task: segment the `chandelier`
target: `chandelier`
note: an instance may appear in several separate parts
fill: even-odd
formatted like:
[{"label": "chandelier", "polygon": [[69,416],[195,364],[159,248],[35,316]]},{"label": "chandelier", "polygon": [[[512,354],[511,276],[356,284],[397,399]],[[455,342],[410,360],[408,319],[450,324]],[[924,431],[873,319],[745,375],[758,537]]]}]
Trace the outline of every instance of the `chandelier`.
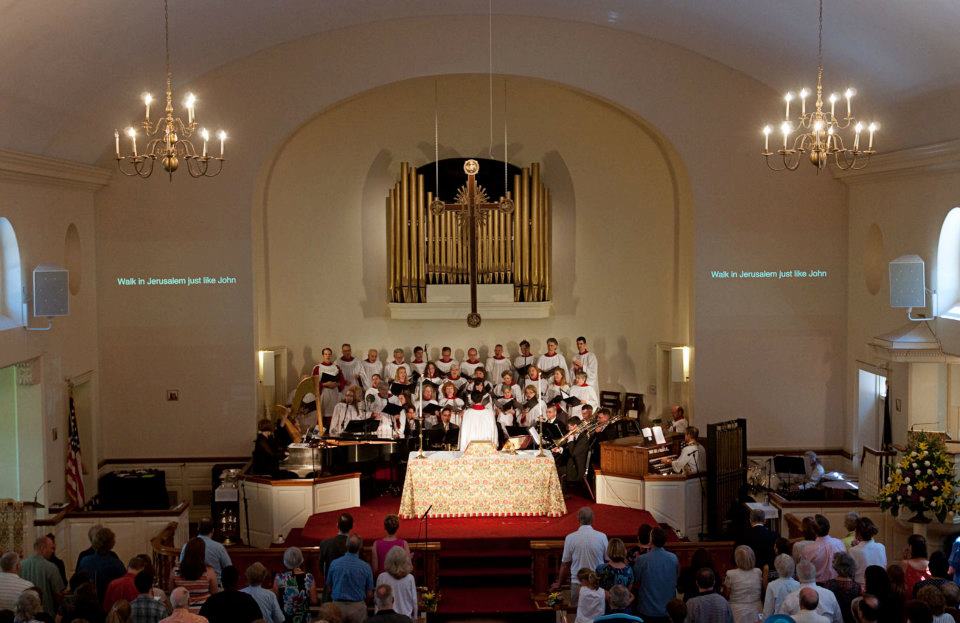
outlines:
[{"label": "chandelier", "polygon": [[[219,156],[213,155],[215,146],[209,145],[212,136],[207,129],[199,126],[196,116],[196,105],[197,99],[193,93],[187,93],[183,103],[187,116],[186,124],[180,116],[174,116],[172,85],[172,74],[170,66],[169,23],[168,0],[164,0],[165,47],[166,55],[166,107],[154,122],[151,118],[151,104],[155,101],[151,93],[143,93],[142,98],[145,109],[145,117],[137,126],[142,130],[145,142],[142,150],[138,150],[138,131],[136,126],[127,127],[123,132],[131,147],[131,155],[121,154],[121,133],[117,129],[114,133],[116,158],[119,170],[126,176],[151,177],[157,159],[172,181],[172,174],[178,170],[182,159],[186,164],[186,168],[192,177],[215,177],[221,173],[224,161],[224,145],[228,135],[222,130],[217,131],[216,139],[219,143]],[[202,148],[198,151],[191,139],[197,133],[202,141]]]},{"label": "chandelier", "polygon": [[[867,126],[853,117],[851,101],[856,94],[856,89],[847,88],[843,94],[845,102],[846,116],[837,118],[837,107],[842,96],[832,92],[828,98],[829,112],[824,111],[822,79],[823,73],[822,37],[823,23],[823,0],[819,1],[818,50],[818,71],[814,109],[807,112],[807,99],[811,94],[809,88],[799,90],[800,116],[792,120],[790,115],[791,103],[796,97],[792,91],[784,95],[785,117],[780,126],[782,137],[782,147],[775,152],[770,150],[772,126],[767,124],[763,129],[764,147],[761,153],[768,167],[775,171],[796,170],[805,153],[816,168],[818,173],[832,162],[840,170],[859,170],[865,168],[871,156],[876,153],[874,149],[874,136],[880,125],[872,121]],[[847,142],[840,133],[849,129]],[[845,104],[840,104],[840,115]]]}]

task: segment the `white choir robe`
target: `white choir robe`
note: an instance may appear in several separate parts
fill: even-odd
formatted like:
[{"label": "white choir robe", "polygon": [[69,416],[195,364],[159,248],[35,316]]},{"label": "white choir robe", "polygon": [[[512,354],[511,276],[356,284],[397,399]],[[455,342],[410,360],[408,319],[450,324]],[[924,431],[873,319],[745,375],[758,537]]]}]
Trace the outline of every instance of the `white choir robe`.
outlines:
[{"label": "white choir robe", "polygon": [[679,473],[693,474],[705,472],[707,468],[705,448],[701,444],[698,443],[684,446],[678,458],[673,461],[672,465],[674,472]]},{"label": "white choir robe", "polygon": [[[514,383],[511,387],[513,398],[515,400],[518,402],[523,402],[524,398],[520,386]],[[503,397],[505,390],[505,383],[500,383],[494,386],[494,393],[499,397]]]},{"label": "white choir robe", "polygon": [[498,359],[495,357],[489,357],[486,362],[487,379],[495,383],[502,383],[502,375],[505,371],[512,370],[512,366],[510,360],[506,357]]},{"label": "white choir robe", "polygon": [[452,410],[452,415],[451,422],[460,427],[462,420],[462,416],[461,412],[464,407],[464,401],[461,399],[456,397],[451,399],[445,398],[441,398],[438,402],[441,408],[449,406]]},{"label": "white choir robe", "polygon": [[409,363],[405,362],[399,363],[392,361],[385,364],[383,370],[383,374],[387,379],[391,381],[395,380],[398,369],[402,367],[406,369],[408,381],[412,376],[412,369]]},{"label": "white choir robe", "polygon": [[547,405],[543,400],[539,400],[537,404],[532,407],[526,414],[523,415],[522,408],[520,413],[517,414],[517,420],[516,424],[527,427],[537,427],[538,421],[541,417],[546,417],[546,413]]},{"label": "white choir robe", "polygon": [[[338,387],[321,387],[320,407],[324,418],[331,418],[336,405],[340,403],[340,392]],[[336,376],[340,375],[340,370],[335,364],[327,365],[320,363],[313,368],[313,376],[321,376],[325,374]]]},{"label": "white choir robe", "polygon": [[471,441],[489,441],[496,446],[498,441],[498,431],[496,419],[494,412],[491,408],[478,404],[464,410],[459,436],[459,450],[464,450]]},{"label": "white choir robe", "polygon": [[[423,416],[425,425],[427,429],[438,423],[438,418],[436,414],[433,415],[424,413]],[[423,400],[423,406],[424,408],[431,404],[435,405],[439,404],[437,400],[432,399],[428,400]],[[420,400],[414,396],[414,405],[418,407],[417,413],[420,414],[420,406],[419,408]]]},{"label": "white choir robe", "polygon": [[346,384],[344,389],[360,384],[361,368],[361,361],[354,356],[350,361],[345,361],[342,357],[337,359],[335,363],[340,370],[344,378]]},{"label": "white choir robe", "polygon": [[688,425],[686,418],[681,418],[673,422],[670,425],[667,432],[670,433],[675,433],[684,434],[686,429]]},{"label": "white choir robe", "polygon": [[[545,391],[544,400],[549,403],[554,398],[558,396],[564,397],[569,395],[570,386],[565,384],[560,386],[556,385],[551,382]],[[564,410],[566,410],[568,406],[563,405]]]},{"label": "white choir robe", "polygon": [[537,356],[533,355],[528,356],[518,355],[513,361],[513,369],[517,371],[518,377],[514,380],[518,382],[522,380],[519,376],[521,368],[527,367],[531,365],[536,365],[537,361]]},{"label": "white choir robe", "polygon": [[423,375],[427,364],[427,360],[421,362],[411,361],[410,365],[414,371],[418,373],[419,375]]},{"label": "white choir robe", "polygon": [[563,355],[559,352],[552,357],[544,354],[539,357],[536,364],[540,371],[544,372],[553,368],[558,367],[564,371],[565,378],[569,380],[571,378],[569,369],[566,361]]},{"label": "white choir robe", "polygon": [[351,421],[366,419],[366,414],[360,411],[356,405],[349,405],[342,402],[337,404],[334,410],[328,434],[335,437],[340,436]]},{"label": "white choir robe", "polygon": [[447,381],[453,383],[456,388],[458,392],[462,389],[464,385],[468,383],[468,379],[461,376],[455,379],[453,378],[448,378]]},{"label": "white choir robe", "polygon": [[405,428],[405,417],[402,413],[396,416],[391,416],[385,413],[381,413],[378,427],[375,434],[379,439],[394,439],[402,436]]},{"label": "white choir robe", "polygon": [[434,362],[438,370],[445,376],[449,374],[451,368],[454,364],[458,364],[457,360],[451,358],[450,360],[445,362],[439,359]]},{"label": "white choir robe", "polygon": [[584,386],[576,385],[572,386],[569,390],[569,395],[578,398],[581,402],[581,404],[569,408],[569,413],[571,417],[581,417],[582,404],[588,404],[592,405],[595,413],[599,405],[599,401],[596,389],[588,384]]},{"label": "white choir robe", "polygon": [[376,374],[382,376],[383,372],[383,365],[378,358],[377,362],[371,362],[364,360],[360,362],[360,370],[359,379],[361,382],[364,389],[372,389],[372,376]]},{"label": "white choir robe", "polygon": [[[545,397],[550,385],[547,381],[543,380],[539,380],[535,381],[534,380],[526,379],[524,382],[524,389],[528,386],[533,386],[539,390],[540,396],[541,398]],[[526,400],[525,396],[523,400]]]},{"label": "white choir robe", "polygon": [[[587,384],[598,389],[597,380],[597,359],[595,354],[589,351],[583,354],[577,354],[574,358],[574,362],[580,360],[580,368],[587,374]],[[574,373],[578,367],[573,363]],[[573,381],[576,379],[569,379]]]},{"label": "white choir robe", "polygon": [[439,377],[424,378],[424,383],[430,382],[437,386],[436,392],[439,392],[443,384],[443,379]]},{"label": "white choir robe", "polygon": [[479,360],[475,362],[465,361],[460,364],[461,376],[468,378],[473,378],[474,375],[477,368],[482,366],[484,364]]}]

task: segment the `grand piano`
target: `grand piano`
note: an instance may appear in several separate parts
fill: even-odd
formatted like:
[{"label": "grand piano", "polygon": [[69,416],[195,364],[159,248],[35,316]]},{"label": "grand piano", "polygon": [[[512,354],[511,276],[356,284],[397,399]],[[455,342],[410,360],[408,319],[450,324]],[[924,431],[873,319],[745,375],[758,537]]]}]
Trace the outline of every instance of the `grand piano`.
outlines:
[{"label": "grand piano", "polygon": [[390,462],[397,449],[403,445],[402,441],[395,441],[379,439],[355,439],[325,438],[316,442],[291,444],[287,449],[287,455],[280,465],[281,469],[293,472],[302,478],[315,474],[339,474],[351,472],[372,473],[378,466]]}]

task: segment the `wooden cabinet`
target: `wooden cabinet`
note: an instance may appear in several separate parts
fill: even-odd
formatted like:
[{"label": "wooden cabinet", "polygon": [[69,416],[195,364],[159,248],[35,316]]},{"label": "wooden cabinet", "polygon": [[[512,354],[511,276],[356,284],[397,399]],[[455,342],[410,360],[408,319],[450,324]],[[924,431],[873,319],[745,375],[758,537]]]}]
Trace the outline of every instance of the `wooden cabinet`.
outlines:
[{"label": "wooden cabinet", "polygon": [[652,466],[658,459],[668,456],[677,456],[679,452],[679,441],[669,441],[664,444],[652,444],[645,441],[642,436],[622,438],[600,444],[600,461],[601,471],[605,474],[620,476],[642,478],[652,473],[657,473]]}]

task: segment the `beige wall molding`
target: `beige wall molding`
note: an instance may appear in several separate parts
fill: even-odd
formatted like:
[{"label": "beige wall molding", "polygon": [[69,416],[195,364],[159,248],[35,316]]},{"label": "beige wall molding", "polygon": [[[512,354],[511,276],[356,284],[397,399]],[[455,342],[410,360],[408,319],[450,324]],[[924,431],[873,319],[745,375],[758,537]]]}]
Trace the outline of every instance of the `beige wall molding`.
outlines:
[{"label": "beige wall molding", "polygon": [[113,175],[112,171],[71,161],[0,149],[0,180],[13,181],[41,185],[78,188],[90,191],[95,191],[107,185]]},{"label": "beige wall molding", "polygon": [[849,185],[866,183],[881,179],[887,180],[892,176],[914,175],[928,173],[960,170],[960,139],[884,153],[873,157],[865,169],[857,171],[834,171],[835,178]]}]

